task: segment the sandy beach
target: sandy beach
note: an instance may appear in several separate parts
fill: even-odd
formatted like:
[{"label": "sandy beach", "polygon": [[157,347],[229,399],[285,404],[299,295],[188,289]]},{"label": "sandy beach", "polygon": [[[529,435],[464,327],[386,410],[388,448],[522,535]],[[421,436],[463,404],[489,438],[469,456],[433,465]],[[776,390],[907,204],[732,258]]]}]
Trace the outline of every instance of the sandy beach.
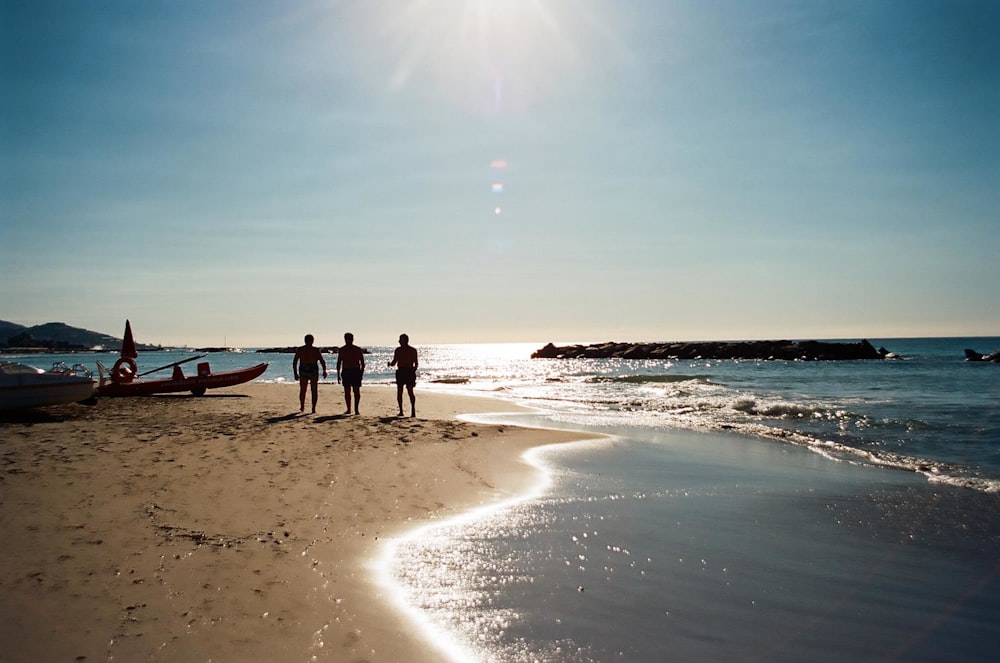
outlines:
[{"label": "sandy beach", "polygon": [[395,390],[387,386],[365,386],[360,416],[343,416],[343,393],[338,385],[322,385],[318,414],[300,415],[295,384],[248,384],[196,398],[185,395],[127,399],[101,399],[96,406],[64,406],[0,416],[0,524],[6,540],[0,585],[4,598],[0,623],[0,661],[436,661],[441,655],[398,615],[373,581],[371,566],[381,540],[419,522],[450,516],[469,507],[516,494],[537,477],[520,456],[529,447],[581,438],[583,434],[464,423],[456,414],[512,410],[513,406],[499,401],[418,393],[418,418],[396,418]]}]

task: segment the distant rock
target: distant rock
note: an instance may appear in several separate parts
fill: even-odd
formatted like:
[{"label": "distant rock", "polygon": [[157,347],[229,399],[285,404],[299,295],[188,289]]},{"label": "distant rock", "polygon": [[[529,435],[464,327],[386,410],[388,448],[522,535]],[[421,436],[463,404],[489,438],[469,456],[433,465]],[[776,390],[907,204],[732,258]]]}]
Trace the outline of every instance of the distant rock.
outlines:
[{"label": "distant rock", "polygon": [[623,343],[611,342],[587,345],[556,346],[550,343],[531,354],[532,358],[556,358],[560,359],[589,358],[656,359],[743,359],[766,360],[805,360],[810,361],[883,359],[891,353],[883,348],[876,350],[866,339],[856,343],[842,342],[799,341],[778,340],[774,341],[639,343]]},{"label": "distant rock", "polygon": [[994,352],[989,354],[983,354],[971,349],[965,349],[964,351],[966,359],[969,361],[980,362],[989,362],[1000,363],[1000,350]]}]

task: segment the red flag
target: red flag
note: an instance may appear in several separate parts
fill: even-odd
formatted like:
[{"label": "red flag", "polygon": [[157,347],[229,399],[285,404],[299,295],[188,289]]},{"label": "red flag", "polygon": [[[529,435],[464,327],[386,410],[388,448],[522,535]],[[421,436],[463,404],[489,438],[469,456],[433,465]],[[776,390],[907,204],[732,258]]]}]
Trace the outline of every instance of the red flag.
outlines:
[{"label": "red flag", "polygon": [[134,359],[138,356],[129,320],[126,320],[125,332],[121,350],[121,357]]}]

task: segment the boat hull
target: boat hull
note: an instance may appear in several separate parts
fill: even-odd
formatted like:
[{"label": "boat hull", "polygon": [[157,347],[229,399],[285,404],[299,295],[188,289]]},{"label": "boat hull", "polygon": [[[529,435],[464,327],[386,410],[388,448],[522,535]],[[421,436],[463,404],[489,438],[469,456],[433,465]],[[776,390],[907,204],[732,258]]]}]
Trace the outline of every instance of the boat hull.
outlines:
[{"label": "boat hull", "polygon": [[262,363],[248,368],[211,374],[186,377],[151,380],[135,380],[131,382],[122,382],[106,381],[99,386],[97,392],[102,397],[142,396],[167,393],[190,392],[196,395],[202,395],[206,390],[238,385],[257,378],[266,371],[269,363]]},{"label": "boat hull", "polygon": [[68,374],[45,372],[37,368],[14,364],[6,364],[0,376],[0,410],[7,410],[40,407],[80,402],[93,398],[97,382],[88,377]]}]

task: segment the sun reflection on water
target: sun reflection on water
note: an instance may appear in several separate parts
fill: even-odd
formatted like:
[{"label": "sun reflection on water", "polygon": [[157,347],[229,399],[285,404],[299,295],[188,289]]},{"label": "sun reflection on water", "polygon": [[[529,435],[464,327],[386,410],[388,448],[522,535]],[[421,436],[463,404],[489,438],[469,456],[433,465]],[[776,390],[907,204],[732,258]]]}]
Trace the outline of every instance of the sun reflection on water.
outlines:
[{"label": "sun reflection on water", "polygon": [[[479,661],[508,660],[500,646],[506,631],[520,616],[508,610],[492,609],[485,613],[480,608],[492,602],[492,593],[498,588],[519,583],[531,583],[533,578],[519,576],[515,560],[499,560],[495,567],[485,567],[496,551],[484,549],[490,542],[467,536],[470,526],[494,534],[511,529],[511,523],[524,517],[518,513],[520,507],[546,494],[553,482],[552,468],[542,461],[539,449],[526,451],[522,458],[536,469],[537,481],[524,493],[457,514],[449,518],[424,524],[384,541],[371,569],[384,596],[450,661]],[[545,451],[578,443],[551,445]]]}]

